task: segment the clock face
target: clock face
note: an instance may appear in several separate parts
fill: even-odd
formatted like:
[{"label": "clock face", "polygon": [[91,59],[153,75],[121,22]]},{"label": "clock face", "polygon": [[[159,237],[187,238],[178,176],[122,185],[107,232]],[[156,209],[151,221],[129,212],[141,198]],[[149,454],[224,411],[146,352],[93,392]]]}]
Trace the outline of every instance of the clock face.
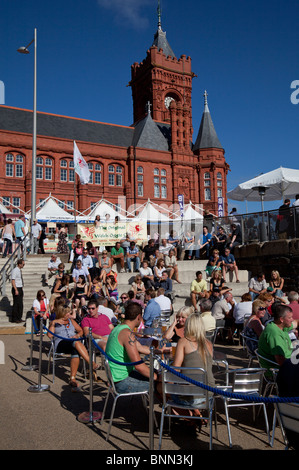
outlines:
[{"label": "clock face", "polygon": [[174,99],[174,98],[170,96],[166,96],[164,101],[165,105],[166,108],[169,109],[170,103],[175,100]]}]

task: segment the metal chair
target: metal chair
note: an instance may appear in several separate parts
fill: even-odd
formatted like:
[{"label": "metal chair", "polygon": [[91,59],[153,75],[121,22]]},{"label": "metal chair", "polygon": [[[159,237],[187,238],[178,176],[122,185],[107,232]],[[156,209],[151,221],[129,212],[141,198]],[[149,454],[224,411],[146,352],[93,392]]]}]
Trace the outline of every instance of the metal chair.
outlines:
[{"label": "metal chair", "polygon": [[167,326],[168,326],[170,322],[170,318],[172,314],[172,311],[170,310],[162,310],[161,313],[159,321],[159,324],[162,326],[166,325]]},{"label": "metal chair", "polygon": [[[173,418],[186,418],[186,415],[175,414],[170,410],[173,408],[188,410],[195,410],[193,409],[205,410],[208,412],[208,416],[190,416],[190,419],[209,420],[210,426],[210,434],[209,449],[212,450],[212,415],[214,407],[214,396],[210,397],[207,390],[199,386],[192,384],[183,378],[178,376],[172,372],[162,369],[162,393],[163,399],[159,438],[159,450],[161,449],[164,421],[164,417]],[[205,370],[200,368],[195,368],[173,367],[174,370],[176,370],[185,376],[191,376],[198,382],[205,384],[207,384],[207,375]],[[173,395],[180,397],[184,396],[186,397],[191,396],[202,400],[201,404],[194,406],[187,404],[183,405],[176,403],[173,399]],[[216,417],[215,419],[215,426],[217,430]]]},{"label": "metal chair", "polygon": [[272,448],[273,446],[276,423],[276,417],[277,417],[280,425],[285,444],[285,450],[288,450],[289,446],[289,442],[287,438],[286,431],[292,431],[292,433],[298,434],[298,443],[299,441],[299,403],[275,403],[275,412],[273,418],[272,438],[271,443]]},{"label": "metal chair", "polygon": [[104,366],[106,374],[108,385],[108,390],[105,401],[101,420],[101,424],[103,424],[110,394],[113,398],[113,402],[112,409],[110,415],[108,431],[106,437],[106,441],[108,441],[110,435],[114,414],[117,402],[119,398],[138,396],[140,396],[146,409],[147,409],[147,405],[149,400],[149,392],[147,391],[138,392],[118,393],[116,390],[113,379],[108,359],[105,356],[104,362]]},{"label": "metal chair", "polygon": [[[54,342],[54,338],[52,338],[50,348],[48,354],[48,370],[47,372],[49,376],[50,372],[50,368],[51,362],[52,359],[52,383],[54,384],[55,379],[55,375],[56,361],[59,361],[69,359],[70,355],[65,353],[57,353],[55,350]],[[83,362],[83,373],[85,379],[86,377],[86,365],[84,360],[82,358]]]},{"label": "metal chair", "polygon": [[257,347],[258,345],[258,340],[256,340],[247,336],[242,332],[240,332],[240,336],[242,337],[243,341],[243,349],[246,349],[246,352],[249,359],[248,366],[249,369],[251,367],[254,360],[257,360],[257,357],[255,353],[251,351],[251,350],[247,342],[252,341]]},{"label": "metal chair", "polygon": [[[255,350],[255,351],[260,367],[264,367],[265,362],[272,366],[274,366],[269,369],[272,375],[268,375],[264,374],[265,389],[264,390],[263,396],[266,396],[268,391],[268,394],[272,394],[272,393],[275,388],[275,394],[278,395],[278,389],[276,381],[277,374],[279,369],[279,365],[275,362],[270,360],[269,359],[262,356],[258,351],[258,349]],[[264,365],[263,363],[264,360]]]},{"label": "metal chair", "polygon": [[245,368],[241,369],[237,369],[227,372],[232,375],[232,384],[228,387],[220,387],[221,389],[234,394],[244,395],[244,401],[243,399],[227,397],[223,395],[220,395],[224,403],[228,434],[229,442],[229,447],[232,447],[232,442],[229,418],[229,408],[234,407],[247,407],[252,406],[254,411],[254,406],[259,406],[263,407],[266,429],[269,445],[270,443],[270,437],[267,413],[265,403],[260,403],[246,400],[246,396],[253,396],[257,397],[262,395],[261,394],[264,373],[267,369],[255,368]]},{"label": "metal chair", "polygon": [[[215,350],[214,345],[219,331],[223,329],[222,327],[217,327],[211,332],[207,332],[206,334],[206,338],[212,343],[213,347],[213,365],[215,365],[219,368],[220,364],[224,365],[226,372],[226,379],[228,381],[228,377],[227,372],[229,367],[227,359],[227,357],[224,353]],[[227,385],[229,384],[226,380],[226,384]]]}]

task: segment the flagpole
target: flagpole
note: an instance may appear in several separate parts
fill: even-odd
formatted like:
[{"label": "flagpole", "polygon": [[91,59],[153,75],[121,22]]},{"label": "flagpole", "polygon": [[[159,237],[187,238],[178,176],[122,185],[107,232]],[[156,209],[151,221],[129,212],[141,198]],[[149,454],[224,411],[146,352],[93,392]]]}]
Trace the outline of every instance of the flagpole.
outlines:
[{"label": "flagpole", "polygon": [[75,236],[77,231],[76,212],[76,173],[74,170],[74,216],[75,232]]}]

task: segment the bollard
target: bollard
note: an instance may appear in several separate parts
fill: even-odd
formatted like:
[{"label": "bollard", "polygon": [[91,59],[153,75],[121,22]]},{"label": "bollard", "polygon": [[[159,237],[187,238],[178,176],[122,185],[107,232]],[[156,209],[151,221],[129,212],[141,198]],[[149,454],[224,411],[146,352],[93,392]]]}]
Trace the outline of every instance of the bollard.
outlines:
[{"label": "bollard", "polygon": [[93,409],[93,362],[92,358],[93,354],[92,331],[91,327],[90,329],[89,327],[89,368],[90,390],[90,396],[89,411],[85,412],[82,412],[78,417],[78,421],[85,424],[89,423],[93,423],[101,419],[102,415],[100,412],[94,412]]},{"label": "bollard", "polygon": [[40,392],[48,391],[51,387],[48,385],[42,385],[41,382],[41,375],[42,355],[42,351],[43,331],[43,319],[41,316],[40,323],[40,337],[39,356],[39,367],[38,384],[33,386],[30,386],[28,389],[29,392],[39,393]]},{"label": "bollard", "polygon": [[154,358],[153,353],[154,349],[152,345],[150,348],[150,372],[149,393],[149,450],[154,450],[154,445],[153,424],[154,412]]},{"label": "bollard", "polygon": [[33,349],[33,331],[34,327],[33,314],[31,317],[31,339],[30,352],[29,365],[23,367],[22,370],[25,371],[29,371],[36,370],[38,367],[36,365],[32,365]]}]

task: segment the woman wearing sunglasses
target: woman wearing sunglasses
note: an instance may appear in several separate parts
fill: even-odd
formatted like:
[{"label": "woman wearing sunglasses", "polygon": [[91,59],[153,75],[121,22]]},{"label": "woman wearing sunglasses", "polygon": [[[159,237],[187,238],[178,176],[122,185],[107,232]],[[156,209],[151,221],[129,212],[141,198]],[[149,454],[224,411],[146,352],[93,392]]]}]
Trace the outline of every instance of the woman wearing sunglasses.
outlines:
[{"label": "woman wearing sunglasses", "polygon": [[245,340],[248,348],[249,348],[250,352],[254,353],[258,346],[258,340],[261,334],[265,327],[262,322],[262,318],[263,318],[266,312],[266,303],[258,299],[253,302],[252,307],[252,314],[249,319],[244,328],[244,335],[249,338]]}]

